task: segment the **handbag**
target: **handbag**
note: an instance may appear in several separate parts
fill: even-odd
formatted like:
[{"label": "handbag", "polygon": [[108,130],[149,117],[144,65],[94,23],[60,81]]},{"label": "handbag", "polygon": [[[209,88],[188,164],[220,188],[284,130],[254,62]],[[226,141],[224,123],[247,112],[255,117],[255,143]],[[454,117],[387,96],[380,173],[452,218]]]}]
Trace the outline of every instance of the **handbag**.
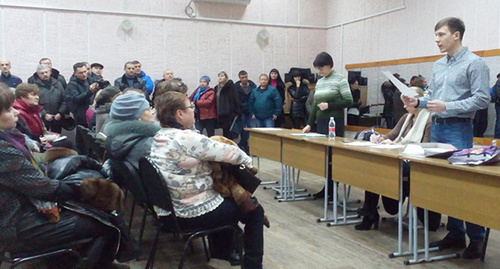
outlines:
[{"label": "handbag", "polygon": [[451,164],[462,164],[471,165],[490,164],[496,162],[500,160],[500,150],[495,146],[485,146],[487,147],[472,148],[464,149],[454,153],[448,160]]},{"label": "handbag", "polygon": [[228,168],[230,168],[230,172],[234,175],[237,181],[244,189],[253,194],[262,181],[257,177],[255,175],[246,165],[242,164],[239,165],[232,165]]}]

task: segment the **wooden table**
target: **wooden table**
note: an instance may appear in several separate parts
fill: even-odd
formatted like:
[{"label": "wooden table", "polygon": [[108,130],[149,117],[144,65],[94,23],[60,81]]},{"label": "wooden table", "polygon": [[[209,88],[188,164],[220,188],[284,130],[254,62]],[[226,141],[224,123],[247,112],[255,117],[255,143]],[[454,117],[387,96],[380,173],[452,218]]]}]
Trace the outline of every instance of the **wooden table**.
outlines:
[{"label": "wooden table", "polygon": [[[447,160],[441,159],[418,157],[405,157],[411,161],[410,180],[410,199],[412,207],[420,207],[470,222],[483,226],[495,229],[500,229],[500,210],[496,205],[500,204],[500,166],[498,163],[494,165],[483,165],[477,166],[455,165],[450,164]],[[425,258],[421,260],[417,260],[417,253],[415,253],[414,260],[409,261],[409,263],[414,263],[437,260],[456,256],[451,255],[429,258],[428,253],[428,240],[427,229],[425,229]],[[416,245],[416,239],[414,243]]]}]

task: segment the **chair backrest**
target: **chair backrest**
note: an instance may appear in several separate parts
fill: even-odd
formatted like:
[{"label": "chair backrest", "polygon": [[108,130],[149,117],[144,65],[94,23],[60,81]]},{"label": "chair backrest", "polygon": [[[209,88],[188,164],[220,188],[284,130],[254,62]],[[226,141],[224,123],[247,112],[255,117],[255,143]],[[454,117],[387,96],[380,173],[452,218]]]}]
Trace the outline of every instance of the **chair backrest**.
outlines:
[{"label": "chair backrest", "polygon": [[113,159],[109,159],[109,163],[111,168],[112,174],[112,180],[124,189],[130,191],[134,197],[135,201],[140,204],[144,204],[147,203],[147,197],[140,177],[138,173],[134,167],[127,161],[120,161]]},{"label": "chair backrest", "polygon": [[[151,160],[150,156],[146,156],[139,160],[139,170],[146,195],[148,199],[148,205],[152,212],[156,212],[152,206],[156,206],[168,211],[170,211],[172,217],[175,225],[176,232],[180,232],[181,230],[178,224],[172,202],[171,196],[168,187],[167,183],[164,178],[160,170],[156,164]],[[158,215],[154,217],[159,218]]]}]

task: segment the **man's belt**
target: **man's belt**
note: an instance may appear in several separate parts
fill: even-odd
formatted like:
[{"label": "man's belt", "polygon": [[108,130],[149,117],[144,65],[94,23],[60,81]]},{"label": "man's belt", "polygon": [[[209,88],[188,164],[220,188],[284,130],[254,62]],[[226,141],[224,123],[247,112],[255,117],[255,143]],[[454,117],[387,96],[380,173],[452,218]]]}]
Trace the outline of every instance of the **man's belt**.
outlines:
[{"label": "man's belt", "polygon": [[441,124],[445,125],[457,123],[467,123],[471,122],[471,120],[470,118],[452,117],[445,117],[447,118],[439,117],[432,117],[432,122],[435,124]]}]

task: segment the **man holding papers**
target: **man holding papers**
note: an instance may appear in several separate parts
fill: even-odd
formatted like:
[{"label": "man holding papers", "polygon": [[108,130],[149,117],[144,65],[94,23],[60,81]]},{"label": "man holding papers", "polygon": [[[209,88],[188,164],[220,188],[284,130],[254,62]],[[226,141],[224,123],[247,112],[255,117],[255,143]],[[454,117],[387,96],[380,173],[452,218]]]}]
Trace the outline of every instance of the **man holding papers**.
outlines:
[{"label": "man holding papers", "polygon": [[[436,62],[433,67],[428,95],[417,99],[412,97],[405,96],[404,100],[405,106],[411,106],[419,108],[426,108],[432,113],[431,136],[431,142],[450,143],[458,149],[472,148],[473,132],[472,121],[476,111],[487,107],[490,100],[489,89],[489,69],[481,58],[469,51],[467,47],[462,47],[462,42],[465,26],[462,20],[450,17],[439,21],[435,27],[435,41],[441,52],[448,54]],[[449,217],[447,226],[448,234],[443,240],[431,243],[430,247],[440,247],[440,249],[455,248],[466,248],[465,233],[470,237],[470,243],[461,256],[466,259],[473,259],[480,258],[485,232],[484,227],[466,221],[466,229],[462,220]]]}]

